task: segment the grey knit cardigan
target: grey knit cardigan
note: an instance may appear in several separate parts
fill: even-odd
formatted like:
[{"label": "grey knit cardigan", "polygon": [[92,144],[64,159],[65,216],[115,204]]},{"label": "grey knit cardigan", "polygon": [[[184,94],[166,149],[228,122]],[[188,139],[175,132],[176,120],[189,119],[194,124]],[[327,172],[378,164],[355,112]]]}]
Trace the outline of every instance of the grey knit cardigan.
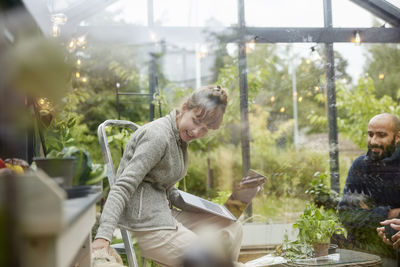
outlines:
[{"label": "grey knit cardigan", "polygon": [[172,198],[177,197],[177,191],[174,185],[186,175],[188,162],[187,151],[187,144],[181,140],[176,123],[176,109],[168,115],[140,127],[131,137],[127,145],[118,169],[115,183],[111,189],[104,207],[96,237],[111,241],[113,232],[118,223],[121,227],[129,230],[142,231],[161,229],[176,229],[176,221],[172,216],[167,195],[169,192]]}]

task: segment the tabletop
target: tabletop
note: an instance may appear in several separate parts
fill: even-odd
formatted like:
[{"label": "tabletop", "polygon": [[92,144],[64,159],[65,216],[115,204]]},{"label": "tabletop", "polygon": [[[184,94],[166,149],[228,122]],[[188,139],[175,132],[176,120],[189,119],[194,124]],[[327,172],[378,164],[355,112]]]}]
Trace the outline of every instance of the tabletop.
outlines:
[{"label": "tabletop", "polygon": [[362,252],[350,250],[342,249],[337,249],[337,253],[331,254],[327,256],[318,258],[297,260],[293,262],[283,264],[283,266],[369,266],[381,266],[382,264],[381,258],[379,256]]}]

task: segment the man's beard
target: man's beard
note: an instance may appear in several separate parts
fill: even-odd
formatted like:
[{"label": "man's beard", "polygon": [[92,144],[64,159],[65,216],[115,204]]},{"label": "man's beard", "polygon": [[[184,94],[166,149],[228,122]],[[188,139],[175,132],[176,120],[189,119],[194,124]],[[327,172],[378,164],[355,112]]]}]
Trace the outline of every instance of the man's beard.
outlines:
[{"label": "man's beard", "polygon": [[[395,140],[395,136],[392,141],[386,148],[382,145],[368,145],[368,150],[367,155],[368,159],[372,160],[373,161],[378,161],[391,156],[394,152],[396,148]],[[379,148],[383,150],[382,154],[377,153],[373,152],[372,151],[373,148]]]}]

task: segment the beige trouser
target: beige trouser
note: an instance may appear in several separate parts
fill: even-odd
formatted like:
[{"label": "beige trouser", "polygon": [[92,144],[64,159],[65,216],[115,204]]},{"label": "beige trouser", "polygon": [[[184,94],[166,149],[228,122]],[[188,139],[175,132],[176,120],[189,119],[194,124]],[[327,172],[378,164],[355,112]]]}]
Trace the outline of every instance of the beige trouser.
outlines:
[{"label": "beige trouser", "polygon": [[[169,230],[139,231],[134,231],[132,236],[137,240],[143,256],[163,266],[172,267],[180,266],[182,257],[187,250],[196,245],[204,245],[213,253],[217,253],[221,256],[236,262],[239,255],[242,239],[242,225],[238,222],[234,222],[212,214],[188,212],[182,211],[172,210],[172,214],[177,221],[177,229]],[[239,263],[235,263],[235,266],[245,266]]]}]

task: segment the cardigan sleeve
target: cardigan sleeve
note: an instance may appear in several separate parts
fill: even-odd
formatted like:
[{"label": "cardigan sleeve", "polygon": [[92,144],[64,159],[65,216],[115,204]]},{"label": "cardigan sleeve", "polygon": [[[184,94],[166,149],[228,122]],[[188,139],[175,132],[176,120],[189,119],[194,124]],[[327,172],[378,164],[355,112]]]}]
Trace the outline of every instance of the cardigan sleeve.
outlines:
[{"label": "cardigan sleeve", "polygon": [[126,148],[121,164],[123,169],[119,170],[119,175],[116,180],[110,191],[100,219],[100,225],[97,232],[96,238],[103,238],[111,242],[113,232],[127,203],[148,172],[159,162],[165,153],[167,143],[161,132],[148,128],[144,130],[139,129],[132,137]]}]

